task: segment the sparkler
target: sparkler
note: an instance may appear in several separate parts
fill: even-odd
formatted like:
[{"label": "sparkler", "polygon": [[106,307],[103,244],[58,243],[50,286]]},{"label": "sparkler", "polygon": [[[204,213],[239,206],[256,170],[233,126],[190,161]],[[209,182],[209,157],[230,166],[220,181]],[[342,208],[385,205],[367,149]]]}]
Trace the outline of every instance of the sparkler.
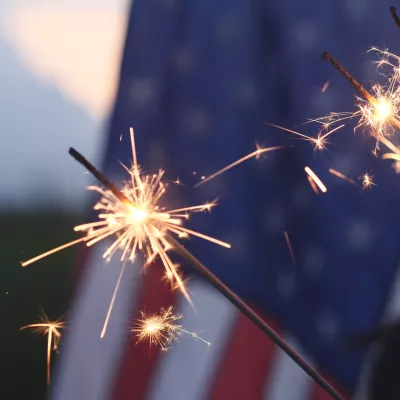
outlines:
[{"label": "sparkler", "polygon": [[318,195],[320,193],[318,188],[314,181],[313,180],[310,176],[307,176],[307,179],[314,193]]},{"label": "sparkler", "polygon": [[148,315],[144,312],[141,312],[141,318],[137,320],[135,326],[131,331],[135,333],[137,337],[137,343],[145,340],[149,341],[150,345],[159,345],[163,351],[168,350],[171,343],[178,340],[182,333],[187,334],[203,342],[209,346],[212,344],[194,333],[186,330],[180,325],[175,322],[182,318],[182,315],[173,314],[171,306],[167,310],[161,309],[160,313]]},{"label": "sparkler", "polygon": [[297,264],[296,263],[293,250],[291,244],[289,236],[287,231],[284,231],[284,234],[287,245],[290,253],[293,265]]},{"label": "sparkler", "polygon": [[106,188],[94,186],[88,188],[98,192],[101,196],[100,200],[93,209],[99,212],[97,221],[77,226],[73,230],[86,234],[81,238],[63,245],[22,263],[23,267],[56,252],[81,242],[90,246],[112,236],[117,237],[102,256],[109,260],[119,248],[122,252],[121,259],[123,264],[100,337],[104,337],[115,299],[127,261],[133,262],[138,252],[142,253],[146,259],[145,267],[149,265],[155,258],[159,256],[167,272],[177,284],[188,301],[192,304],[190,297],[178,272],[175,265],[167,253],[171,247],[167,239],[173,234],[181,238],[195,236],[230,249],[230,244],[184,227],[183,220],[188,219],[191,212],[203,212],[211,209],[216,203],[214,202],[170,210],[166,210],[161,204],[161,200],[167,188],[162,179],[165,171],[161,170],[156,174],[150,175],[144,175],[138,167],[133,129],[130,130],[133,164],[131,168],[124,167],[130,178],[120,190],[112,183],[78,152],[72,148],[68,152],[102,183]]},{"label": "sparkler", "polygon": [[59,343],[61,339],[61,334],[59,330],[64,328],[65,323],[58,320],[52,322],[44,315],[40,317],[41,322],[28,325],[22,327],[18,330],[33,329],[35,333],[47,335],[47,385],[50,385],[51,359],[51,355],[52,351],[57,351]]},{"label": "sparkler", "polygon": [[[336,400],[344,400],[340,394],[304,359],[272,328],[245,302],[231,290],[209,270],[183,246],[174,238],[172,234],[177,234],[175,226],[170,230],[171,221],[165,228],[162,223],[164,219],[160,222],[155,218],[160,234],[156,238],[160,241],[154,240],[151,244],[153,253],[148,257],[147,264],[158,254],[166,267],[166,275],[168,279],[172,275],[176,282],[181,285],[181,290],[184,289],[182,281],[176,271],[176,267],[166,254],[167,250],[171,249],[181,257],[217,290],[253,322],[257,326],[278,346],[291,358],[319,385]],[[124,207],[126,214],[126,207],[135,207],[135,203],[131,201],[136,199],[125,186],[121,192],[102,174],[88,161],[74,149],[70,149],[70,153],[73,157],[90,171],[109,190],[96,189],[103,194],[104,203],[100,202],[100,209],[111,210],[115,222],[114,207],[109,207],[120,201]],[[141,177],[137,164],[133,136],[133,132],[131,129],[133,159],[134,157],[134,164],[131,170],[127,169],[133,182]],[[209,210],[212,204],[202,205],[183,209],[173,210],[175,218],[179,218],[186,217],[186,214],[178,214],[190,211]],[[109,316],[122,274],[124,266],[123,265],[119,278],[103,329],[101,337],[104,333],[107,325]],[[142,326],[135,329],[142,329],[142,335],[148,338],[155,337],[149,335],[149,330],[143,325],[147,319],[142,316]],[[126,250],[126,246],[130,243],[120,237],[117,240],[119,245],[123,244],[123,258]],[[144,178],[144,183],[152,182],[158,179],[161,185],[161,177]],[[148,219],[150,214],[145,217],[140,213],[139,221],[143,223]],[[82,240],[85,241],[91,240],[96,231],[97,223],[94,227],[95,232],[89,230],[90,239]],[[216,239],[206,237],[207,239],[229,247],[229,245],[223,242],[219,243]],[[134,222],[137,223],[137,216],[138,208],[134,214]],[[139,185],[138,193],[142,193],[145,190]],[[192,234],[193,231],[184,230],[183,233]],[[129,223],[132,224],[132,217],[129,217]],[[198,236],[202,237],[204,235],[194,232]],[[142,247],[145,238],[141,239]],[[115,234],[112,230],[108,235]],[[134,250],[130,248],[131,255]],[[169,215],[173,214],[170,210]],[[43,255],[38,257],[43,258]],[[149,186],[144,185],[145,188]]]},{"label": "sparkler", "polygon": [[[392,69],[392,73],[386,77],[387,81],[385,85],[374,84],[372,88],[373,95],[364,88],[332,55],[326,52],[322,53],[322,58],[326,60],[346,78],[361,95],[363,97],[357,97],[357,103],[358,111],[351,113],[332,113],[330,123],[335,123],[350,118],[358,117],[359,119],[356,129],[361,126],[369,126],[372,130],[372,134],[377,140],[377,147],[379,142],[381,142],[396,154],[400,154],[400,151],[388,138],[389,133],[387,131],[388,127],[399,130],[400,128],[399,114],[400,110],[400,58],[386,50],[382,51],[375,48],[370,49],[379,53],[382,57],[377,66],[386,65]],[[397,65],[389,61],[391,58],[395,58]]]}]

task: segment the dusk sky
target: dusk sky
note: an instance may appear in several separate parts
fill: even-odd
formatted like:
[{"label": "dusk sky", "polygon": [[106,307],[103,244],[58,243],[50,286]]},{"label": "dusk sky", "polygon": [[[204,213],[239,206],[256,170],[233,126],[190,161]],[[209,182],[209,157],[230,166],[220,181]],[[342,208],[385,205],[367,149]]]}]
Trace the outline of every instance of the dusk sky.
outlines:
[{"label": "dusk sky", "polygon": [[81,204],[86,194],[85,187],[90,181],[87,175],[68,155],[68,148],[72,145],[93,161],[98,161],[102,145],[103,122],[107,117],[113,101],[126,22],[126,12],[129,0],[58,0],[56,4],[49,0],[3,0],[0,6],[0,80],[2,89],[0,93],[0,127],[3,141],[0,147],[0,166],[4,190],[0,191],[0,203],[4,206],[18,207],[50,200],[67,207]]}]

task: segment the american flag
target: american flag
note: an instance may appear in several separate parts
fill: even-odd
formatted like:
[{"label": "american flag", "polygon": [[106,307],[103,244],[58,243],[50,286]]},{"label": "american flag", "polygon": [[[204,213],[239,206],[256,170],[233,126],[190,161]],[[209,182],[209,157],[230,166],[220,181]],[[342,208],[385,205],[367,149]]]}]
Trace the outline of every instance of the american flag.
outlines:
[{"label": "american flag", "polygon": [[[131,6],[118,90],[105,147],[104,172],[117,183],[126,178],[118,160],[129,165],[131,161],[128,128],[135,127],[140,163],[147,172],[165,168],[171,181],[179,177],[185,186],[171,186],[168,201],[174,204],[194,204],[219,198],[219,204],[210,215],[194,216],[190,222],[193,228],[233,244],[230,251],[192,238],[184,245],[231,288],[258,311],[346,397],[365,399],[371,357],[366,348],[347,348],[346,340],[398,315],[400,279],[396,280],[400,250],[396,230],[400,222],[398,207],[400,192],[399,179],[389,162],[375,159],[370,152],[374,145],[371,138],[349,126],[334,137],[332,151],[321,154],[313,152],[311,146],[261,123],[266,121],[292,127],[308,118],[352,109],[353,89],[318,57],[325,50],[331,51],[358,79],[367,83],[375,74],[363,55],[367,46],[397,43],[400,38],[383,2],[361,1],[290,2],[241,1],[137,0]],[[52,395],[56,400],[147,399],[197,400],[214,399],[320,400],[329,398],[303,371],[216,291],[186,268],[196,313],[180,294],[161,282],[162,267],[154,264],[145,275],[138,263],[127,267],[105,338],[100,340],[100,331],[121,266],[117,257],[106,265],[101,256],[105,248],[100,244],[87,254],[71,317],[73,325],[63,350]],[[192,338],[183,338],[166,353],[142,343],[137,345],[128,330],[141,311],[156,312],[171,304],[183,315],[184,328],[199,333],[213,344],[209,349]],[[193,185],[202,178],[255,149],[255,143],[265,146],[293,143],[294,147],[251,161],[193,190]],[[331,167],[355,179],[366,172],[373,172],[377,185],[369,192],[328,174]],[[304,173],[304,165],[310,165],[328,186],[327,194],[314,195]],[[288,231],[296,261],[294,266],[283,234]],[[316,131],[313,125],[299,127],[310,134]]]}]

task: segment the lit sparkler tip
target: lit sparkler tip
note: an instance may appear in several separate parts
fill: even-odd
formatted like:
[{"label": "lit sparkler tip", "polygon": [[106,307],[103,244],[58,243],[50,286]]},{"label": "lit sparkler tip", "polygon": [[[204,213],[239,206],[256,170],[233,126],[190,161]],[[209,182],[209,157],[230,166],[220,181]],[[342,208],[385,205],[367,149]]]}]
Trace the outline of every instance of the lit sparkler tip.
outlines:
[{"label": "lit sparkler tip", "polygon": [[[56,252],[81,242],[85,242],[86,246],[91,246],[110,237],[115,239],[102,255],[108,262],[119,249],[122,253],[121,261],[133,261],[137,252],[143,253],[147,260],[145,266],[149,265],[155,257],[159,257],[165,268],[172,273],[174,282],[178,285],[186,298],[192,304],[188,293],[181,278],[176,271],[173,263],[167,252],[171,247],[167,239],[167,235],[183,238],[195,236],[227,248],[231,248],[229,244],[198,232],[183,227],[183,220],[188,218],[189,213],[210,210],[214,203],[188,207],[172,210],[166,210],[162,205],[162,199],[166,190],[166,186],[163,180],[164,170],[160,169],[156,174],[146,175],[140,170],[137,160],[133,128],[130,132],[132,150],[133,164],[131,168],[124,167],[130,178],[120,190],[89,162],[86,158],[73,148],[69,148],[69,154],[73,157],[98,179],[103,184],[104,188],[90,187],[101,195],[100,200],[95,204],[94,209],[99,212],[97,221],[76,226],[74,231],[80,231],[85,234],[82,238],[65,244],[22,263],[22,267],[28,265]],[[120,273],[101,333],[101,338],[105,335],[116,295],[125,266],[125,262]]]},{"label": "lit sparkler tip", "polygon": [[175,322],[182,318],[182,315],[173,314],[171,306],[167,310],[161,308],[160,313],[156,314],[147,314],[141,310],[141,318],[136,321],[135,326],[131,330],[135,335],[137,339],[137,343],[147,340],[150,345],[159,345],[165,352],[173,341],[178,341],[179,336],[183,333],[187,334],[195,338],[200,340],[209,346],[211,343],[205,340],[193,332],[189,332]]}]

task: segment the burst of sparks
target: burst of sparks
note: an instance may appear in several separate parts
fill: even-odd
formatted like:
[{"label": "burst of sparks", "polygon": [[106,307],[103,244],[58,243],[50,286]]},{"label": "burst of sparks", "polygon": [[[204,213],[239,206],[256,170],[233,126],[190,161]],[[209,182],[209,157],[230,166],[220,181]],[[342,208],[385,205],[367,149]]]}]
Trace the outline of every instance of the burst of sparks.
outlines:
[{"label": "burst of sparks", "polygon": [[147,340],[149,341],[150,345],[159,345],[163,351],[168,350],[169,346],[173,341],[177,341],[183,332],[195,338],[200,340],[210,347],[211,343],[202,338],[195,333],[187,331],[180,325],[175,322],[182,318],[182,315],[173,314],[171,306],[167,310],[161,309],[160,313],[147,315],[145,312],[141,312],[141,318],[136,321],[135,326],[131,331],[134,332],[137,338],[137,343]]},{"label": "burst of sparks", "polygon": [[334,169],[330,168],[329,171],[329,172],[337,177],[350,183],[354,185],[356,185],[356,182],[352,179],[344,174]]},{"label": "burst of sparks", "polygon": [[372,176],[367,173],[361,177],[362,179],[363,190],[364,189],[370,189],[373,187],[371,186],[376,186],[376,184],[374,182],[373,176]]},{"label": "burst of sparks", "polygon": [[58,320],[53,322],[49,321],[47,317],[44,315],[40,317],[40,322],[24,326],[20,328],[20,330],[33,329],[35,333],[47,335],[47,384],[50,385],[51,359],[51,355],[52,351],[57,351],[61,338],[61,334],[60,330],[64,328],[65,323]]},{"label": "burst of sparks", "polygon": [[305,172],[307,173],[309,177],[315,184],[319,189],[321,192],[325,193],[327,192],[327,188],[326,187],[318,176],[307,166],[305,168]]},{"label": "burst of sparks", "polygon": [[194,187],[197,187],[215,178],[223,173],[248,160],[254,157],[258,158],[259,157],[263,154],[269,152],[278,150],[286,148],[286,146],[276,146],[265,148],[264,148],[257,146],[256,150],[237,160],[225,167],[221,169],[209,176],[208,177],[204,176],[201,177],[201,181],[197,183]]},{"label": "burst of sparks", "polygon": [[138,166],[133,129],[130,130],[133,161],[133,166],[129,168],[123,166],[129,175],[129,179],[121,190],[92,186],[88,188],[97,192],[102,196],[93,209],[99,212],[97,221],[76,226],[73,230],[84,233],[83,237],[51,250],[22,263],[22,266],[26,266],[49,255],[81,242],[91,246],[113,235],[115,239],[102,256],[109,260],[119,248],[121,252],[121,261],[124,261],[101,334],[102,338],[105,334],[107,325],[127,260],[133,262],[138,252],[142,253],[146,259],[145,266],[149,265],[157,256],[161,259],[167,274],[171,276],[187,299],[192,304],[188,293],[180,276],[177,272],[175,265],[167,253],[171,248],[169,237],[174,234],[180,238],[195,236],[227,248],[232,247],[227,243],[184,227],[183,220],[188,219],[190,213],[208,211],[216,204],[215,202],[169,210],[164,208],[161,201],[166,191],[166,185],[163,181],[164,169],[153,175],[144,175]]}]

